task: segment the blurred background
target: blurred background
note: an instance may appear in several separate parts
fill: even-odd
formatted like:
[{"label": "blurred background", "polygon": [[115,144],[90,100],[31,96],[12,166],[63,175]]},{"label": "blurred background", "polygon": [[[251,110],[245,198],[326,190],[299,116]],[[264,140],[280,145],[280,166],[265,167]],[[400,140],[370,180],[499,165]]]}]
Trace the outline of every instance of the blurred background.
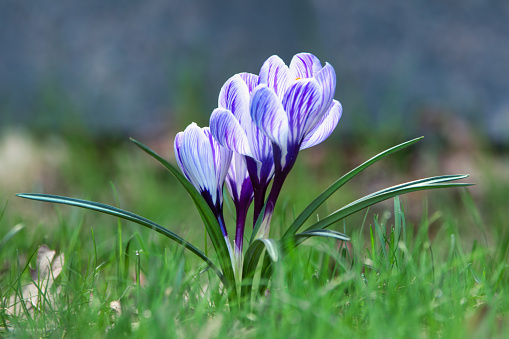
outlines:
[{"label": "blurred background", "polygon": [[[470,173],[477,186],[469,190],[484,213],[481,221],[503,230],[509,183],[509,2],[502,0],[350,1],[338,0],[144,1],[125,0],[45,1],[2,0],[0,6],[0,205],[8,200],[14,210],[23,211],[13,219],[26,218],[34,209],[40,218],[42,206],[13,198],[14,192],[29,191],[69,195],[113,202],[109,181],[116,185],[125,204],[156,218],[164,212],[186,218],[186,209],[167,207],[182,198],[181,192],[173,193],[174,184],[164,171],[127,142],[132,135],[169,158],[173,157],[173,136],[193,121],[204,127],[217,103],[217,96],[222,85],[233,74],[246,71],[256,73],[269,56],[277,54],[287,62],[298,52],[311,52],[335,68],[338,80],[336,98],[342,102],[344,110],[342,120],[329,140],[312,151],[304,152],[291,184],[309,186],[307,191],[292,195],[298,208],[340,175],[376,153],[412,137],[425,136],[418,146],[377,167],[361,178],[338,199],[337,204],[401,181],[441,174]],[[421,206],[423,195],[414,194],[416,205]],[[431,200],[439,204],[442,195],[435,194]],[[447,193],[453,202],[460,193]]]}]

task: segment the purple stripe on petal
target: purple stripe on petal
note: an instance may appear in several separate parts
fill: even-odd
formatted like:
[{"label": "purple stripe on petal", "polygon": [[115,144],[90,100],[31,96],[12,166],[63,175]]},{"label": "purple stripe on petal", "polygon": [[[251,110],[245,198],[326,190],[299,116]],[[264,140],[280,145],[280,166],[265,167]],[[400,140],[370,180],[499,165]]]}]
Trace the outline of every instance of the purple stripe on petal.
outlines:
[{"label": "purple stripe on petal", "polygon": [[339,101],[334,100],[329,110],[322,118],[317,124],[306,136],[300,148],[302,150],[316,145],[322,142],[329,137],[334,130],[338,123],[341,117],[342,113],[342,107]]},{"label": "purple stripe on petal", "polygon": [[241,76],[235,75],[226,82],[221,89],[218,100],[218,107],[231,111],[236,118],[242,125],[244,120],[249,119],[249,107],[250,95],[248,86]]},{"label": "purple stripe on petal", "polygon": [[231,159],[231,151],[221,147],[213,138],[208,128],[201,129],[195,123],[191,123],[184,131],[177,134],[174,145],[177,161],[179,166],[188,180],[199,190],[204,197],[208,197],[212,209],[219,214],[222,204],[222,188],[224,181]]},{"label": "purple stripe on petal", "polygon": [[288,121],[290,133],[290,142],[293,144],[300,144],[308,132],[314,127],[321,117],[319,108],[320,108],[322,101],[322,91],[317,81],[312,78],[298,81],[289,88],[283,99],[283,106],[288,116]]},{"label": "purple stripe on petal", "polygon": [[259,76],[251,73],[241,73],[239,74],[238,74],[244,81],[247,84],[250,95],[259,83]]},{"label": "purple stripe on petal", "polygon": [[282,98],[287,89],[289,83],[294,80],[290,78],[290,73],[289,69],[282,59],[274,55],[267,59],[260,70],[259,81],[260,84],[265,84],[275,92],[279,98]]},{"label": "purple stripe on petal", "polygon": [[326,63],[326,64],[319,72],[315,74],[315,78],[321,86],[322,90],[322,101],[321,110],[325,111],[329,109],[332,103],[336,87],[336,75],[334,69],[330,64]]},{"label": "purple stripe on petal", "polygon": [[245,157],[237,153],[233,153],[231,163],[227,175],[226,183],[232,199],[236,205],[242,200],[251,202],[253,195],[253,190],[246,166]]},{"label": "purple stripe on petal", "polygon": [[251,152],[245,131],[231,111],[221,108],[216,108],[213,112],[210,118],[210,125],[211,133],[220,145],[232,151],[248,156],[252,156],[252,152]]},{"label": "purple stripe on petal", "polygon": [[273,155],[272,150],[272,143],[270,139],[257,127],[254,121],[253,121],[251,126],[247,130],[249,137],[251,150],[253,155],[253,158],[260,162],[271,161]]},{"label": "purple stripe on petal", "polygon": [[321,63],[317,57],[312,54],[308,53],[300,53],[295,55],[292,59],[289,67],[291,72],[295,79],[302,78],[300,79],[311,78],[322,69]]},{"label": "purple stripe on petal", "polygon": [[232,151],[228,150],[228,149],[221,146],[214,138],[211,132],[209,127],[205,127],[202,129],[209,143],[209,145],[212,150],[213,160],[215,167],[215,174],[217,182],[218,191],[220,190],[221,203],[222,201],[222,187],[230,165],[232,155]]},{"label": "purple stripe on petal", "polygon": [[279,99],[274,91],[265,85],[259,85],[252,95],[251,104],[251,116],[254,122],[259,129],[273,142],[280,145],[286,145],[288,130],[288,120],[280,100]]}]

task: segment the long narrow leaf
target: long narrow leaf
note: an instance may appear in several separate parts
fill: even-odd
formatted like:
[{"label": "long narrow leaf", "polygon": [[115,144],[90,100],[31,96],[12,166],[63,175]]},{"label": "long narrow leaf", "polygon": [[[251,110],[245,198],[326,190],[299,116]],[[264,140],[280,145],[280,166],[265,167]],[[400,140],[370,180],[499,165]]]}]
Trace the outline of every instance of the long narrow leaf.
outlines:
[{"label": "long narrow leaf", "polygon": [[[454,187],[463,187],[473,185],[468,183],[453,183],[447,184],[443,182],[462,179],[469,175],[454,175],[452,176],[443,176],[417,180],[413,182],[399,185],[373,193],[343,207],[320,221],[309,227],[305,231],[299,234],[309,234],[309,232],[326,231],[325,228],[342,219],[356,212],[382,201],[402,194],[421,190]],[[281,239],[283,246],[282,251],[285,252],[290,245],[294,248],[305,240],[305,237],[296,234],[290,235],[288,234]],[[262,283],[268,280],[273,272],[271,262],[266,256],[263,261],[261,273],[261,284],[259,288],[260,294],[266,286]]]},{"label": "long narrow leaf", "polygon": [[241,293],[243,297],[247,297],[247,296],[251,289],[250,286],[252,286],[252,280],[261,255],[266,248],[268,255],[268,257],[274,262],[278,261],[280,256],[278,243],[274,239],[270,239],[258,238],[249,246],[244,257],[242,277],[244,283],[242,284]]},{"label": "long narrow leaf", "polygon": [[401,189],[407,187],[414,186],[422,184],[435,184],[452,181],[464,179],[468,177],[468,175],[444,175],[442,176],[437,176],[428,178],[420,179],[413,181],[389,187],[373,193],[368,195],[353,202],[345,206],[346,207],[357,203],[363,200],[388,192],[393,191],[396,189]]},{"label": "long narrow leaf", "polygon": [[[172,165],[154,151],[140,142],[132,138],[131,141],[162,164],[177,180],[186,190],[192,199],[198,210],[217,254],[225,277],[228,282],[227,287],[231,284],[233,286],[235,282],[233,269],[226,243],[217,220],[202,196],[177,168]],[[236,288],[230,288],[231,292],[235,293]]]},{"label": "long narrow leaf", "polygon": [[197,248],[175,233],[150,220],[127,211],[111,206],[100,203],[84,200],[53,195],[39,194],[24,194],[17,194],[18,197],[34,200],[62,204],[79,207],[108,214],[134,222],[142,226],[152,229],[185,247],[204,261],[213,269],[222,281],[224,281],[224,277],[222,273],[212,261],[202,252]]},{"label": "long narrow leaf", "polygon": [[351,238],[344,234],[337,231],[326,229],[319,229],[315,230],[312,230],[303,232],[295,235],[296,238],[304,238],[315,237],[315,236],[332,238],[338,240],[345,241],[349,241],[350,239]]},{"label": "long narrow leaf", "polygon": [[384,193],[376,193],[360,199],[353,203],[349,204],[338,210],[306,229],[307,231],[325,228],[338,221],[354,213],[367,207],[387,199],[394,197],[394,196],[416,191],[422,190],[453,187],[463,187],[473,185],[468,183],[445,183],[425,184],[424,182],[419,184],[395,188],[388,191],[383,189]]},{"label": "long narrow leaf", "polygon": [[298,216],[285,233],[284,236],[289,236],[295,234],[308,218],[313,214],[316,209],[341,187],[365,169],[387,156],[403,149],[415,143],[424,137],[419,137],[395,146],[384,151],[373,157],[343,176],[335,182],[321,194],[310,204],[306,207],[302,213]]}]

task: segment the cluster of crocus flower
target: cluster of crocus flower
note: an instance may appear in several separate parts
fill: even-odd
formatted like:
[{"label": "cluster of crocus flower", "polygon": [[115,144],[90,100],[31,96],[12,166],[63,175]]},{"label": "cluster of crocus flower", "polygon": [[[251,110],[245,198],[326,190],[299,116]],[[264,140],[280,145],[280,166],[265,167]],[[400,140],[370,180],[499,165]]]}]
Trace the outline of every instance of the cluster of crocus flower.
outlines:
[{"label": "cluster of crocus flower", "polygon": [[[336,77],[333,67],[327,63],[323,67],[317,57],[308,53],[294,55],[288,67],[279,56],[272,56],[262,65],[259,75],[244,73],[234,75],[223,86],[219,94],[218,107],[211,114],[209,127],[200,128],[194,122],[176,136],[174,146],[178,164],[185,176],[201,194],[217,218],[232,258],[238,269],[241,264],[244,231],[249,207],[254,200],[253,223],[263,217],[257,237],[267,237],[275,204],[285,179],[295,163],[299,151],[321,143],[332,133],[342,114],[341,104],[333,99],[336,85]],[[232,250],[223,216],[223,186],[225,181],[236,210],[236,233]],[[272,179],[272,187],[266,199],[266,193]]]}]

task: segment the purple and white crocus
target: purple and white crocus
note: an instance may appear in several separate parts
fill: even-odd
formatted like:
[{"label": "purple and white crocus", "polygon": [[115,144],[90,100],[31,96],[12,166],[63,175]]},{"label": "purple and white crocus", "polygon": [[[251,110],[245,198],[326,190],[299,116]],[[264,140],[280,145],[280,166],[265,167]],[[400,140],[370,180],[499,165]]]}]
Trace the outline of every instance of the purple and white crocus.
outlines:
[{"label": "purple and white crocus", "polygon": [[242,253],[244,233],[246,219],[249,208],[253,199],[253,187],[246,167],[245,157],[240,154],[233,152],[232,159],[226,178],[226,185],[235,206],[236,214],[236,231],[234,243],[234,253],[237,266],[235,271],[241,273],[241,268],[243,253]]},{"label": "purple and white crocus", "polygon": [[248,73],[240,73],[230,78],[221,89],[218,101],[218,107],[210,117],[210,128],[213,135],[221,145],[238,154],[243,156],[251,182],[254,193],[254,221],[255,223],[264,205],[267,188],[274,172],[274,166],[272,148],[272,144],[269,138],[258,129],[250,114],[250,105],[252,93],[259,84],[259,76]]},{"label": "purple and white crocus", "polygon": [[324,67],[314,55],[306,53],[294,55],[289,67],[277,56],[270,57],[262,66],[259,84],[252,93],[250,108],[250,114],[254,123],[264,135],[270,138],[273,148],[275,172],[273,184],[268,198],[263,221],[258,236],[263,237],[268,235],[272,214],[283,183],[296,160],[299,151],[317,144],[326,139],[332,132],[336,126],[342,114],[342,107],[339,101],[333,99],[336,85],[336,78],[334,68],[327,62]]},{"label": "purple and white crocus", "polygon": [[191,123],[183,132],[179,132],[175,137],[174,146],[175,153],[178,165],[186,177],[201,194],[213,212],[218,222],[226,242],[231,255],[233,255],[226,228],[223,215],[223,185],[229,169],[232,156],[232,152],[224,147],[220,146],[212,136],[208,127],[200,128],[195,123]]},{"label": "purple and white crocus", "polygon": [[[270,57],[263,65],[258,76],[250,73],[240,73],[230,78],[222,87],[218,101],[218,108],[213,111],[210,120],[210,128],[201,129],[193,123],[185,131],[178,134],[175,140],[175,151],[179,165],[188,179],[200,192],[215,213],[233,259],[240,270],[245,221],[250,204],[254,200],[254,223],[265,205],[262,224],[256,237],[267,237],[275,204],[285,179],[295,163],[299,151],[316,145],[328,138],[337,125],[342,113],[341,103],[333,99],[337,80],[333,68],[327,62],[324,67],[314,55],[306,53],[294,55],[289,67],[277,56]],[[227,186],[236,208],[237,220],[234,255],[231,250],[222,213],[222,187],[226,177]],[[265,202],[265,194],[272,178],[274,178],[269,196]]]}]

